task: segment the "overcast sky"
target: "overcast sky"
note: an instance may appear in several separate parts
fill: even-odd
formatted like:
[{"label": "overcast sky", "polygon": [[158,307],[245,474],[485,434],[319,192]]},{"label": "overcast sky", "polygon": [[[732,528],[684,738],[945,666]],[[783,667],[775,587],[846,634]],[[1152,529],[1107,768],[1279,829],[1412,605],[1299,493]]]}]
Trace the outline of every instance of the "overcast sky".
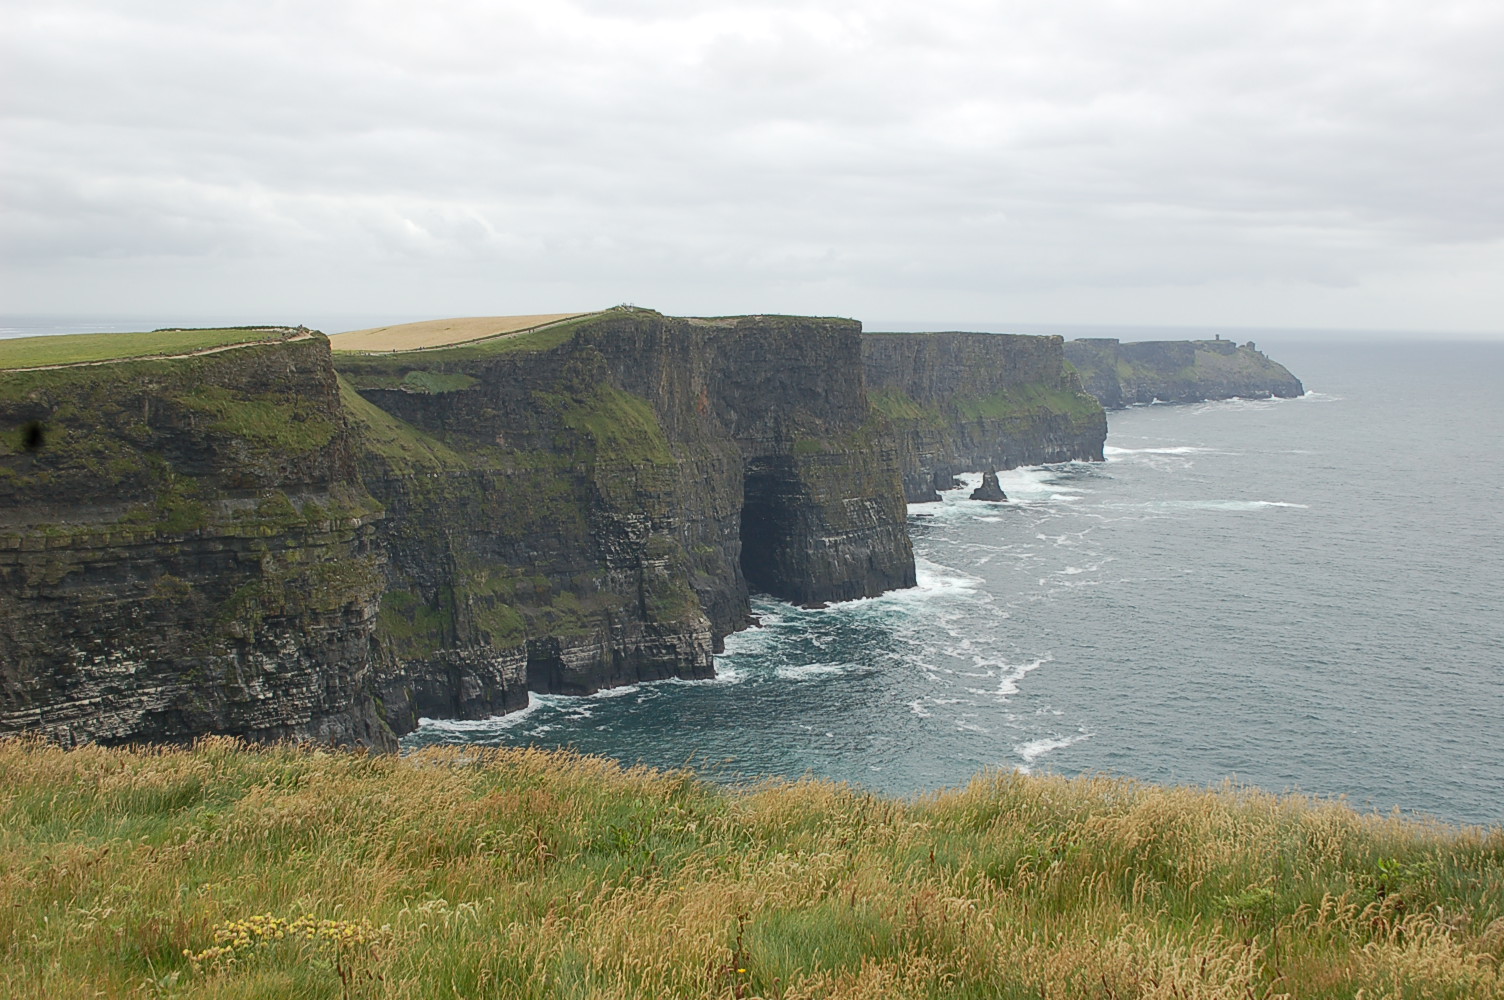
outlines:
[{"label": "overcast sky", "polygon": [[1097,323],[1328,327],[1504,332],[1504,4],[1496,0],[997,0],[734,2],[696,0],[219,2],[215,0],[0,0],[0,314],[230,315],[289,322],[328,316],[407,318],[584,310],[627,301],[683,315],[770,311],[851,315],[873,323]]}]

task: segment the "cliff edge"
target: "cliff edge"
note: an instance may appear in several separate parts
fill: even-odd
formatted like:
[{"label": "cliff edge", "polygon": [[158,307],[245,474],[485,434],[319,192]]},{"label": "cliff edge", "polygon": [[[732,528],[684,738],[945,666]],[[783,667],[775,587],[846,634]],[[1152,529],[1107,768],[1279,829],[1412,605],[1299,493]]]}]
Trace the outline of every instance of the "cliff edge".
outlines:
[{"label": "cliff edge", "polygon": [[867,400],[860,372],[860,326],[853,321],[770,316],[686,320],[641,309],[616,309],[550,327],[524,338],[393,354],[338,353],[334,363],[346,385],[362,480],[388,511],[377,531],[390,565],[376,636],[392,663],[381,692],[389,718],[406,730],[422,715],[471,718],[520,706],[528,690],[574,694],[664,677],[709,677],[723,636],[747,624],[752,588],[801,604],[849,600],[915,584],[896,456]]}]

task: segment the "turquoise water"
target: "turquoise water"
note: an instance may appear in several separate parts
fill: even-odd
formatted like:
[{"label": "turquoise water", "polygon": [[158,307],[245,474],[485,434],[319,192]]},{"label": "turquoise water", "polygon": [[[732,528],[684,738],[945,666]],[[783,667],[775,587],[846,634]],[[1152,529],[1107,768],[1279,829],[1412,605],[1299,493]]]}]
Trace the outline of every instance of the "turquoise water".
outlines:
[{"label": "turquoise water", "polygon": [[919,588],[811,612],[763,598],[754,603],[763,625],[729,638],[714,681],[649,683],[582,699],[536,696],[526,712],[483,722],[430,722],[405,741],[561,746],[662,766],[690,765],[724,779],[810,773],[901,795],[963,783],[982,767],[1121,774],[1159,782],[1205,785],[1229,780],[1478,823],[1504,823],[1504,532],[1503,344],[1320,346],[1270,342],[1260,346],[1301,376],[1311,391],[1304,399],[1142,407],[1110,415],[1107,461],[1015,470],[1000,477],[1013,502],[999,506],[965,500],[967,488],[909,511],[921,576]]}]

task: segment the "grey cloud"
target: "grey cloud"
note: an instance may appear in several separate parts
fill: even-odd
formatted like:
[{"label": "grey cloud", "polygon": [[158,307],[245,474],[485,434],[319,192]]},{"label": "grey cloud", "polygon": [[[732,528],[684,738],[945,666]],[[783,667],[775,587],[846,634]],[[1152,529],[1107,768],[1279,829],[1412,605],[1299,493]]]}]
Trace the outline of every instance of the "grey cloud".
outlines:
[{"label": "grey cloud", "polygon": [[[1302,3],[935,3],[573,3],[544,8],[510,3],[209,5],[169,2],[35,4],[11,1],[0,71],[6,104],[0,126],[0,251],[27,291],[4,299],[36,312],[74,276],[105,288],[127,260],[190,259],[197,295],[236,295],[235,268],[265,271],[257,292],[296,306],[309,296],[405,303],[417,312],[461,311],[460,300],[501,312],[522,282],[604,304],[630,284],[691,303],[788,296],[760,307],[786,308],[840,294],[820,311],[915,315],[960,300],[1063,311],[1029,318],[1071,321],[1072,302],[1136,287],[1136,310],[1190,287],[1226,284],[1234,312],[1294,287],[1321,289],[1362,323],[1371,286],[1407,274],[1417,314],[1431,308],[1455,325],[1504,325],[1494,317],[1449,306],[1432,274],[1442,259],[1470,274],[1498,262],[1504,234],[1504,129],[1496,114],[1504,93],[1504,9],[1452,0],[1425,7],[1337,0]],[[134,294],[180,295],[178,268],[153,283],[145,263]],[[330,277],[320,293],[303,281],[272,278],[317,270]],[[409,279],[394,289],[386,269],[402,262]]]}]

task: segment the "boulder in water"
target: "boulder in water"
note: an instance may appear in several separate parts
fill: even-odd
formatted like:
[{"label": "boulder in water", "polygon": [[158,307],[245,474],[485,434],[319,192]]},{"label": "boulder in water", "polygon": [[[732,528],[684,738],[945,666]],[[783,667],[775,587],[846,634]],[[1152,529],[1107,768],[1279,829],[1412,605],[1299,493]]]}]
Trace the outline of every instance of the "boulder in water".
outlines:
[{"label": "boulder in water", "polygon": [[970,494],[970,499],[994,502],[1007,502],[1008,498],[1000,486],[996,470],[990,470],[984,473],[982,484]]}]

